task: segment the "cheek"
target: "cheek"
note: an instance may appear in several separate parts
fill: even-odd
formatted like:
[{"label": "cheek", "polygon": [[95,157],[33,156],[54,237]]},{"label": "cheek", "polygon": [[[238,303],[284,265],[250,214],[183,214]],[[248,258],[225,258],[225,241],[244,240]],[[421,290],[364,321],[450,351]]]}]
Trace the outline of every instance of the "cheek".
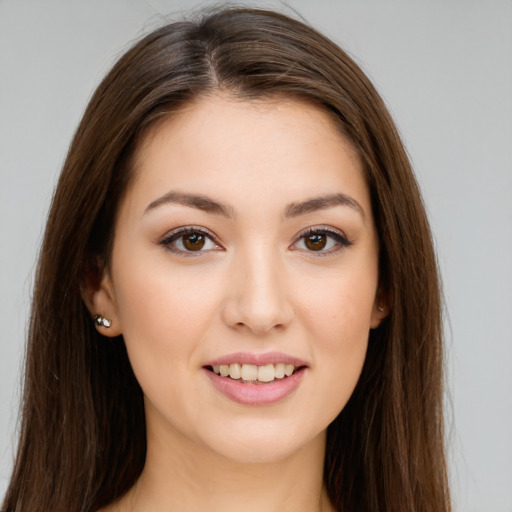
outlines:
[{"label": "cheek", "polygon": [[323,286],[318,286],[309,285],[303,295],[303,308],[314,332],[319,332],[319,339],[324,340],[325,350],[336,352],[342,348],[360,344],[362,340],[367,340],[372,316],[377,285],[377,280],[373,273],[368,271],[368,267],[364,267],[367,272],[343,271],[325,281]]},{"label": "cheek", "polygon": [[344,407],[353,392],[362,370],[366,355],[372,313],[377,285],[377,273],[370,271],[372,267],[364,266],[364,271],[358,272],[356,266],[345,272],[341,271],[324,283],[324,286],[310,286],[303,303],[304,309],[304,320],[308,325],[308,329],[311,334],[311,344],[315,366],[322,384],[323,394],[317,398],[320,414],[325,415],[326,423],[330,423]]},{"label": "cheek", "polygon": [[369,334],[370,309],[368,298],[339,291],[326,306],[323,313],[319,312],[318,317],[317,329],[321,334],[318,341],[318,349],[330,379],[339,388],[343,390],[347,389],[351,392],[360,374],[366,353]]},{"label": "cheek", "polygon": [[116,284],[116,300],[118,313],[123,335],[134,371],[143,388],[145,382],[156,382],[160,385],[168,383],[181,372],[197,365],[196,348],[211,323],[215,310],[215,287],[202,288],[191,268],[174,273],[168,264],[153,263],[150,270],[140,263],[146,259],[132,255],[130,259],[126,259],[117,265],[118,270],[114,277]]}]

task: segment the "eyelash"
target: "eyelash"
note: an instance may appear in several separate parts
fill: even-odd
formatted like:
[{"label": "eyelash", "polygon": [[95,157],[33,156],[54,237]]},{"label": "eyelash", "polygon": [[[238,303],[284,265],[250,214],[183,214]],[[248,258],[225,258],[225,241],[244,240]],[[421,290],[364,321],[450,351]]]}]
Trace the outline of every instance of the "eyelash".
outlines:
[{"label": "eyelash", "polygon": [[[180,255],[188,257],[196,257],[212,250],[221,250],[224,248],[216,241],[216,237],[211,233],[203,228],[192,226],[179,228],[169,233],[158,243],[171,252]],[[291,250],[301,250],[310,253],[316,257],[323,257],[338,252],[344,248],[352,246],[353,242],[348,239],[342,232],[325,227],[311,227],[300,233],[290,247],[297,245],[300,241],[312,236],[325,236],[330,239],[334,240],[334,246],[326,250],[308,250],[307,248],[301,249],[295,248]],[[198,235],[204,237],[216,246],[212,249],[202,250],[202,247],[196,251],[178,248],[172,245],[181,239],[183,245],[183,238],[188,235]]]}]

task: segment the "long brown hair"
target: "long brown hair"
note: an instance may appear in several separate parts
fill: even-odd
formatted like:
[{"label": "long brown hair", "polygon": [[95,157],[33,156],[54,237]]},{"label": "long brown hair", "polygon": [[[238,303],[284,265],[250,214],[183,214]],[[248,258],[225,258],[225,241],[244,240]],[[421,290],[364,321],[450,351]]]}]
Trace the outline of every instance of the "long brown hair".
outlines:
[{"label": "long brown hair", "polygon": [[348,404],[328,429],[324,479],[332,502],[339,511],[449,512],[450,504],[445,463],[442,402],[443,362],[440,289],[433,245],[423,203],[404,148],[385,105],[361,69],[335,44],[305,24],[274,12],[244,8],[226,8],[206,13],[200,19],[169,24],[144,37],[119,60],[95,92],[74,137],[52,203],[36,275],[28,341],[20,439],[12,477],[2,508],[10,512],[92,512],[122,496],[136,481],[144,465],[146,442],[142,392],[132,372],[122,338],[110,340],[97,334],[80,294],[85,278],[108,265],[116,211],[131,174],[131,158],[146,130],[193,98],[220,89],[244,99],[281,95],[311,101],[329,110],[363,159],[380,241],[380,285],[392,312],[379,328],[371,331],[368,351],[361,378]]}]

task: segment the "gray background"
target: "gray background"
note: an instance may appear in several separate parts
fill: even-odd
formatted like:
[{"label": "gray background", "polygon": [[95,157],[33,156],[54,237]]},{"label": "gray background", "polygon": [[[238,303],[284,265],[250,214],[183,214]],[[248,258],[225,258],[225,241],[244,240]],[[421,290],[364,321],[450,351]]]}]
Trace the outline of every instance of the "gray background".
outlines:
[{"label": "gray background", "polygon": [[[290,8],[274,0],[252,4],[279,7],[286,12],[296,9],[310,22],[356,56],[390,106],[417,171],[435,233],[444,282],[448,315],[447,328],[450,469],[457,512],[512,512],[512,337],[509,326],[512,316],[512,26],[512,1],[508,0],[343,0],[289,1]],[[0,497],[5,491],[12,460],[19,392],[19,378],[34,263],[53,187],[73,132],[92,91],[118,55],[136,38],[164,22],[164,15],[179,16],[182,10],[211,2],[159,0],[80,0],[0,0],[0,328]]]}]

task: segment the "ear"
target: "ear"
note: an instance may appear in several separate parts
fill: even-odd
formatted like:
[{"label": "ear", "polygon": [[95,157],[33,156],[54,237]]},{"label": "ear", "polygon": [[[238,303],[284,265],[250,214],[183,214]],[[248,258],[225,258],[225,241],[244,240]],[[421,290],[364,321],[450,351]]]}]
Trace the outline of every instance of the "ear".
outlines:
[{"label": "ear", "polygon": [[389,294],[385,293],[379,288],[378,292],[377,292],[371,315],[370,326],[371,329],[376,329],[389,314],[390,312],[390,299]]},{"label": "ear", "polygon": [[93,271],[89,272],[84,281],[81,291],[82,298],[91,316],[91,323],[93,319],[96,315],[102,316],[111,321],[109,328],[94,322],[96,329],[103,335],[109,337],[114,337],[119,336],[122,332],[115,297],[115,292],[112,280],[108,271]]}]

